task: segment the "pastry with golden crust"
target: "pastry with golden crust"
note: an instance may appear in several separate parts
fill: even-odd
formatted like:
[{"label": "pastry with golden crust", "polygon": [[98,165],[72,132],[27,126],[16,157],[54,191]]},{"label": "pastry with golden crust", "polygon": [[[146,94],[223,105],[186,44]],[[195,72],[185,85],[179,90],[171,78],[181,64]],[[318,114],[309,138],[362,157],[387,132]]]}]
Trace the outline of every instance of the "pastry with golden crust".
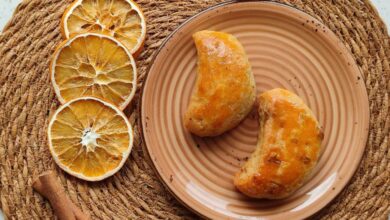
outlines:
[{"label": "pastry with golden crust", "polygon": [[209,31],[197,31],[193,36],[198,54],[198,73],[194,91],[191,98],[190,103],[184,118],[184,126],[191,132],[199,136],[216,136],[238,125],[246,116],[251,110],[256,98],[255,83],[250,64],[244,49],[238,40],[232,35],[223,32]]},{"label": "pastry with golden crust", "polygon": [[258,113],[259,111],[260,127],[257,148],[246,163],[235,176],[234,183],[238,190],[248,196],[258,198],[276,199],[288,197],[301,186],[310,174],[317,162],[320,153],[323,136],[318,123],[313,113],[299,97],[292,92],[282,89],[274,89],[263,93],[258,98],[259,104]]}]

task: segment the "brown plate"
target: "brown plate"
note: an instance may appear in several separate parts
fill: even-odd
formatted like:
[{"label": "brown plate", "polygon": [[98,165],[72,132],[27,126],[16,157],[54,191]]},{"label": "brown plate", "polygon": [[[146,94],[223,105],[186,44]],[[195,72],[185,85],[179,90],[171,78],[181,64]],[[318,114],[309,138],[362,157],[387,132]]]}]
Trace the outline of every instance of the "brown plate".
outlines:
[{"label": "brown plate", "polygon": [[[368,100],[362,76],[351,55],[340,40],[327,28],[317,20],[301,11],[284,5],[267,2],[230,2],[210,8],[191,18],[176,30],[164,43],[155,58],[144,85],[141,103],[141,121],[143,137],[150,157],[160,177],[174,195],[196,213],[202,216],[217,219],[227,218],[236,219],[251,219],[257,217],[265,217],[271,219],[287,219],[308,217],[326,205],[343,189],[355,171],[363,154],[368,132],[369,112]],[[251,62],[258,92],[280,87],[288,89],[298,94],[306,102],[316,115],[323,128],[325,136],[323,143],[324,151],[311,177],[306,184],[290,197],[282,200],[258,200],[248,198],[236,191],[233,184],[233,177],[254,149],[257,141],[258,123],[254,115],[250,115],[236,128],[218,137],[212,138],[200,138],[190,134],[183,126],[183,116],[188,105],[196,77],[197,53],[191,36],[194,32],[205,29],[223,31],[234,34],[244,46]]]}]

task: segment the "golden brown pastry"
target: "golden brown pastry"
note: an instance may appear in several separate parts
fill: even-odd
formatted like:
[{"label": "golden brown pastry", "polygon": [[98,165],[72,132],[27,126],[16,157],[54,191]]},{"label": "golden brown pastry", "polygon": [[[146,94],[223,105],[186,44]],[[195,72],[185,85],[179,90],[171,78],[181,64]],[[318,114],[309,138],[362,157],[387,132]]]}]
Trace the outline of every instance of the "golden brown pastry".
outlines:
[{"label": "golden brown pastry", "polygon": [[316,119],[312,112],[298,96],[293,93],[283,89],[274,89],[263,93],[258,97],[259,105],[260,127],[259,132],[257,148],[235,177],[234,182],[239,191],[251,197],[260,198],[276,199],[286,197],[291,194],[301,186],[316,164],[319,156],[323,135]]},{"label": "golden brown pastry", "polygon": [[188,108],[184,118],[184,126],[191,132],[199,136],[216,136],[238,125],[251,110],[255,100],[255,83],[251,68],[246,54],[242,46],[235,37],[227,33],[211,31],[199,31],[193,35],[198,54],[198,73],[194,91]]}]

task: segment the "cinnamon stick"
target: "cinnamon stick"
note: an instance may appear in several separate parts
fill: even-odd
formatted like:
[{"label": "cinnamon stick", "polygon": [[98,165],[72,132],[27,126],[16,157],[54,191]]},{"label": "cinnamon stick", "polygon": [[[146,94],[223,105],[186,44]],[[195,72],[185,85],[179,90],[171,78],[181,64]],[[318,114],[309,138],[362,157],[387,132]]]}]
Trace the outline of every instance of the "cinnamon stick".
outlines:
[{"label": "cinnamon stick", "polygon": [[65,193],[63,188],[58,181],[56,176],[53,171],[49,171],[43,173],[35,179],[32,186],[37,192],[50,201],[52,207],[55,213],[60,220],[88,220],[89,216],[83,213],[68,197]]}]

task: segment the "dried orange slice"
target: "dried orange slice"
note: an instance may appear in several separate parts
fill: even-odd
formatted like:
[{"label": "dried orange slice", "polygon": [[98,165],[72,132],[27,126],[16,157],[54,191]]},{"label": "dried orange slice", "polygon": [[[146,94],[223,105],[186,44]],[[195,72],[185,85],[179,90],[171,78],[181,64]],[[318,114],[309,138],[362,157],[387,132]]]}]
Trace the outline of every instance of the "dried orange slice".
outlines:
[{"label": "dried orange slice", "polygon": [[73,99],[85,96],[91,96],[96,97],[114,104],[122,110],[126,107],[133,97],[136,90],[136,86],[137,72],[134,60],[126,48],[118,41],[111,37],[105,35],[90,33],[76,36],[60,44],[53,56],[50,66],[50,71],[52,83],[56,94],[61,103],[65,103]]},{"label": "dried orange slice", "polygon": [[72,37],[78,34],[91,32],[105,34],[116,38],[126,46],[132,54],[139,54],[144,42],[146,34],[146,24],[144,16],[137,4],[130,0],[77,0],[67,8],[63,15],[61,23],[61,31],[64,37],[67,38]]},{"label": "dried orange slice", "polygon": [[50,151],[55,161],[63,170],[72,175],[85,180],[92,181],[96,181],[104,179],[112,175],[120,169],[129,155],[133,144],[133,130],[125,115],[117,108],[113,105],[93,97],[83,97],[71,101],[61,106],[54,114],[49,123],[48,130],[48,138]]}]

